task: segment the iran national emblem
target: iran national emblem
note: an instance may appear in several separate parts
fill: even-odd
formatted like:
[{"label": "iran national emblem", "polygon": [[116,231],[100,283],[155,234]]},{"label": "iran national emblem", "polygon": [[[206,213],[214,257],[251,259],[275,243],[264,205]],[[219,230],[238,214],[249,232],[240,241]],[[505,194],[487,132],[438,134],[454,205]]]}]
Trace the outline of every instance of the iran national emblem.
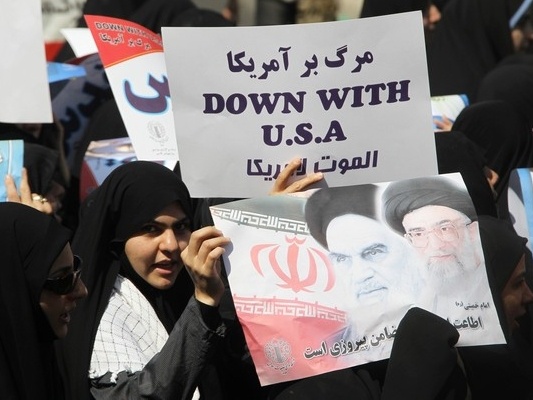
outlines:
[{"label": "iran national emblem", "polygon": [[301,291],[310,292],[326,292],[332,289],[335,283],[335,275],[331,264],[327,255],[320,250],[312,247],[304,246],[307,238],[298,238],[295,234],[293,237],[285,236],[285,244],[282,245],[273,243],[267,244],[258,244],[252,247],[250,256],[255,269],[262,276],[273,274],[277,277],[279,287],[291,290],[296,293]]}]

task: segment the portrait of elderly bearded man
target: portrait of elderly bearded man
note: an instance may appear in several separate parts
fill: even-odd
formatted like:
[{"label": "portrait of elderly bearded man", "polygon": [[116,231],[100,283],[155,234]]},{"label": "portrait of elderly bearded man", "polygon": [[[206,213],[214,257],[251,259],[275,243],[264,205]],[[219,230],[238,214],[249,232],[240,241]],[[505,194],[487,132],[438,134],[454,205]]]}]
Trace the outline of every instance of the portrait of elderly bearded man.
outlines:
[{"label": "portrait of elderly bearded man", "polygon": [[[478,297],[487,292],[483,290],[479,293],[472,290],[487,282],[482,265],[483,259],[476,212],[467,191],[446,177],[425,177],[416,179],[394,182],[388,185],[382,195],[383,216],[391,228],[405,237],[422,260],[422,274],[427,283],[427,296],[434,298],[435,294],[453,301],[466,302],[471,295]],[[437,299],[433,299],[433,310],[437,305]]]},{"label": "portrait of elderly bearded man", "polygon": [[378,218],[379,214],[379,188],[375,185],[363,185],[321,189],[311,195],[305,205],[305,217],[311,236],[327,250],[339,284],[342,286],[350,313],[349,328],[342,334],[343,338],[356,338],[385,321],[394,325],[415,302],[422,285],[416,264],[417,258],[410,246]]}]

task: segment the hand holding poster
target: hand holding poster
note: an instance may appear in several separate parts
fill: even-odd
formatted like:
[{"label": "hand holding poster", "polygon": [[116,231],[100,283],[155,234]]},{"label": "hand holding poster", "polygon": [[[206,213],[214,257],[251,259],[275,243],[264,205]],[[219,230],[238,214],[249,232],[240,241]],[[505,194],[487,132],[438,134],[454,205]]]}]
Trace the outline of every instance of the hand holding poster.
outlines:
[{"label": "hand holding poster", "polygon": [[[306,196],[269,196],[229,203],[211,208],[215,224],[233,242],[224,259],[236,309],[262,385],[297,379],[388,358],[400,320],[411,307],[418,306],[444,318],[460,332],[458,346],[505,343],[488,282],[475,210],[459,173],[384,183],[321,189],[307,192]],[[445,246],[437,245],[437,237]]]},{"label": "hand holding poster", "polygon": [[295,156],[302,157],[302,166],[294,178],[314,172],[323,172],[329,187],[437,174],[421,13],[408,13],[375,18],[325,23],[263,27],[211,28],[163,28],[162,32],[179,145],[182,150],[181,163],[183,177],[194,197],[249,197],[266,194],[284,166]]},{"label": "hand holding poster", "polygon": [[160,36],[137,24],[128,21],[110,17],[86,15],[85,18],[95,41],[115,98],[138,159],[156,161],[169,160],[178,161],[178,154],[166,70]]}]

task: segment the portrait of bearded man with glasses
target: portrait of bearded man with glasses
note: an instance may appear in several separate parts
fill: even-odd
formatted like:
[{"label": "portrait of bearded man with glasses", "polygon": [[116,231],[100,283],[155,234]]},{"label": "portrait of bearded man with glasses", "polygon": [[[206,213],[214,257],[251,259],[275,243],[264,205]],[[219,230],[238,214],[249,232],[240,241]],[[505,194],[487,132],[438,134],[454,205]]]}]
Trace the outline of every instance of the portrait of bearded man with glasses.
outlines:
[{"label": "portrait of bearded man with glasses", "polygon": [[389,226],[408,241],[422,261],[421,273],[427,285],[427,298],[432,298],[429,309],[437,312],[439,300],[435,296],[457,302],[466,302],[469,293],[475,293],[474,289],[486,283],[486,275],[483,268],[483,258],[476,211],[467,191],[444,177],[426,177],[390,183],[382,195],[383,216]]}]

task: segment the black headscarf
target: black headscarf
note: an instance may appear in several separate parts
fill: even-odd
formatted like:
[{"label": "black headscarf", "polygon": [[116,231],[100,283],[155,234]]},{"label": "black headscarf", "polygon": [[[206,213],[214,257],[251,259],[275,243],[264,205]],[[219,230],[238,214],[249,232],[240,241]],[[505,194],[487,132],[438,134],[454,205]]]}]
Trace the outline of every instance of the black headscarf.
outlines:
[{"label": "black headscarf", "polygon": [[483,154],[483,149],[460,132],[456,131],[448,132],[435,132],[435,139],[438,167],[439,174],[443,174],[460,172],[466,187],[474,205],[477,214],[497,216],[497,210],[494,196],[484,173],[483,169],[486,164],[485,158]]},{"label": "black headscarf", "polygon": [[533,55],[527,54],[521,54],[508,57],[486,75],[480,83],[477,99],[478,101],[493,100],[503,100],[514,106],[529,122],[533,127]]},{"label": "black headscarf", "polygon": [[454,122],[453,129],[461,132],[484,150],[487,166],[498,173],[499,179],[495,187],[498,196],[505,192],[512,170],[516,168],[526,168],[533,167],[533,135],[529,124],[509,103],[499,100],[494,100],[475,103],[463,109]]},{"label": "black headscarf", "polygon": [[[503,309],[501,294],[507,282],[511,276],[521,258],[527,253],[527,239],[519,236],[514,230],[511,224],[506,221],[486,216],[480,216],[479,221],[479,229],[483,250],[489,283],[501,324],[505,334],[509,337],[510,332],[508,332],[506,318]],[[530,253],[526,254],[529,257]]]},{"label": "black headscarf", "polygon": [[401,234],[405,233],[402,223],[404,216],[408,213],[422,207],[433,205],[449,207],[465,214],[469,219],[473,221],[477,219],[477,214],[471,199],[466,191],[453,184],[447,179],[440,177],[424,177],[407,180],[404,180],[390,183],[382,194],[383,217],[391,228]]},{"label": "black headscarf", "polygon": [[123,254],[124,244],[126,240],[140,229],[142,225],[151,220],[165,207],[175,202],[179,203],[186,216],[192,221],[193,215],[190,196],[185,185],[171,170],[157,163],[145,161],[135,161],[123,165],[114,170],[96,190],[87,198],[82,207],[79,228],[74,237],[73,250],[84,259],[84,269],[82,276],[90,294],[72,317],[70,333],[61,349],[64,372],[67,376],[69,384],[68,395],[74,399],[84,399],[89,397],[88,373],[94,340],[101,318],[107,306],[118,273],[124,274],[134,283],[152,305],[167,331],[171,330],[192,294],[192,284],[186,272],[180,273],[173,288],[163,291],[154,289],[138,277]]},{"label": "black headscarf", "polygon": [[71,233],[52,218],[30,207],[16,203],[0,203],[0,254],[2,254],[2,279],[0,279],[0,384],[1,398],[16,399],[41,399],[54,400],[62,398],[61,384],[53,349],[53,342],[56,338],[50,325],[39,304],[40,296],[50,268],[69,240]]},{"label": "black headscarf", "polygon": [[492,69],[500,60],[514,52],[509,23],[512,12],[507,0],[449,0],[427,46],[428,70],[431,96],[458,94],[465,94],[469,97],[470,103],[474,102],[479,83],[486,73]]}]

